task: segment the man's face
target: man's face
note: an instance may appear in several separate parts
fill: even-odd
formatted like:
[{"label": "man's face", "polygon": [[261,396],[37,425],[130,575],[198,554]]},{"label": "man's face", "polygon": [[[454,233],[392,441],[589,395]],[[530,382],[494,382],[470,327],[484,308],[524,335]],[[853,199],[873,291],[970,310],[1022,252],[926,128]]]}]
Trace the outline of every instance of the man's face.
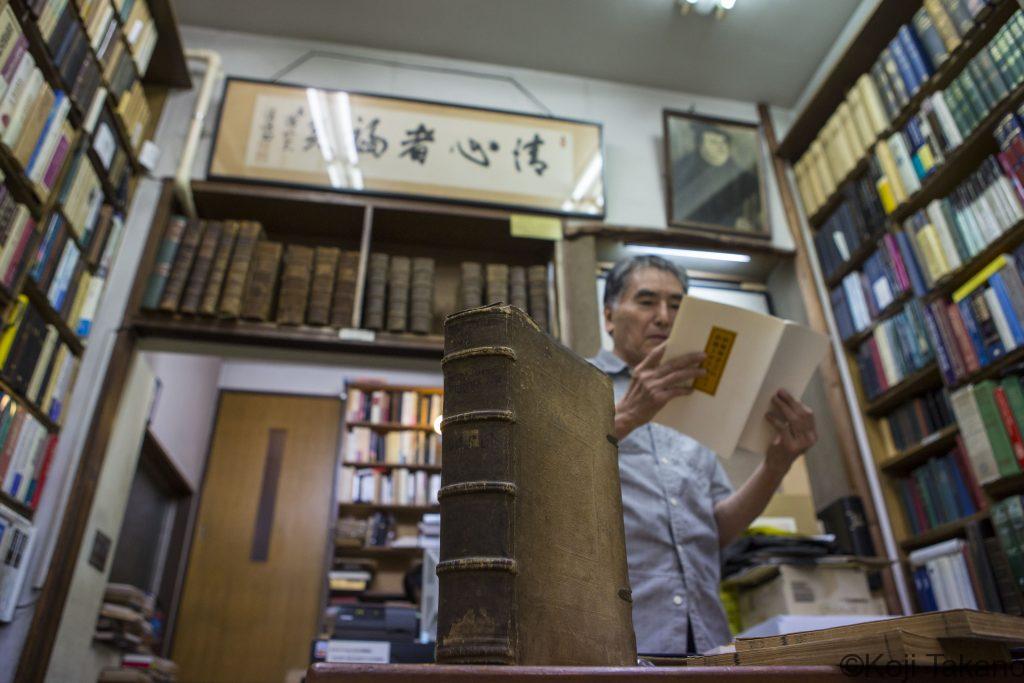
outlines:
[{"label": "man's face", "polygon": [[728,160],[730,152],[729,146],[729,142],[726,136],[718,132],[709,130],[704,132],[701,139],[702,147],[702,156],[710,163],[716,166],[720,166]]},{"label": "man's face", "polygon": [[659,269],[650,267],[638,269],[631,273],[617,305],[605,308],[604,313],[606,330],[613,339],[617,355],[631,366],[637,365],[657,346],[667,339],[683,295],[682,285],[674,275]]}]

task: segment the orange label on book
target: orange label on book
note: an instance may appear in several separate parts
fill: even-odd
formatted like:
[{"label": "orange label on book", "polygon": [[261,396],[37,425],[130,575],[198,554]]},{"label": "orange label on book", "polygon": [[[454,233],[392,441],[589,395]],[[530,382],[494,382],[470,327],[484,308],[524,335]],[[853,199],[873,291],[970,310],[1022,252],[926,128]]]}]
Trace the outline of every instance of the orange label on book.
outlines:
[{"label": "orange label on book", "polygon": [[735,341],[737,332],[718,327],[712,327],[704,351],[707,357],[701,365],[708,373],[694,381],[694,389],[713,396],[715,395]]}]

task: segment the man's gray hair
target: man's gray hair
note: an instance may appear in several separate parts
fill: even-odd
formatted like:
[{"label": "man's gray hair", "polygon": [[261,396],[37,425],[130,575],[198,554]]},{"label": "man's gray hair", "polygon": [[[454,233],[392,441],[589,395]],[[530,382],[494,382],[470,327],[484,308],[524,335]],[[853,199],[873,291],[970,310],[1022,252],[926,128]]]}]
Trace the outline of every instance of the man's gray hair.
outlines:
[{"label": "man's gray hair", "polygon": [[688,290],[688,276],[683,268],[662,257],[654,255],[635,255],[618,260],[608,274],[606,280],[603,303],[604,307],[613,307],[617,305],[632,273],[637,270],[645,268],[654,268],[671,274],[677,278],[682,286],[684,293]]}]

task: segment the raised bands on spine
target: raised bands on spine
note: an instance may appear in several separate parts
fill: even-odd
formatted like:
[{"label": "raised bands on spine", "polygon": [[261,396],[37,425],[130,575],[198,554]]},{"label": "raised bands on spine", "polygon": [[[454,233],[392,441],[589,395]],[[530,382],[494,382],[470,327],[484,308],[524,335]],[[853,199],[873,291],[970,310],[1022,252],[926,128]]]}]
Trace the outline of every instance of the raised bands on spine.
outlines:
[{"label": "raised bands on spine", "polygon": [[451,425],[472,422],[497,420],[498,421],[515,422],[515,414],[509,410],[476,410],[447,416],[442,419],[441,426],[442,430]]},{"label": "raised bands on spine", "polygon": [[438,493],[438,500],[453,496],[481,493],[502,493],[512,497],[517,496],[517,489],[516,485],[510,482],[498,481],[471,481],[469,482],[463,482],[442,487]]},{"label": "raised bands on spine", "polygon": [[436,567],[436,574],[440,575],[445,573],[467,571],[486,571],[505,572],[513,574],[518,573],[518,565],[514,559],[501,557],[474,557],[470,556],[439,562]]},{"label": "raised bands on spine", "polygon": [[450,363],[476,357],[499,356],[503,356],[511,359],[512,361],[516,361],[517,357],[515,352],[512,348],[504,346],[481,346],[448,353],[441,359],[442,367]]}]

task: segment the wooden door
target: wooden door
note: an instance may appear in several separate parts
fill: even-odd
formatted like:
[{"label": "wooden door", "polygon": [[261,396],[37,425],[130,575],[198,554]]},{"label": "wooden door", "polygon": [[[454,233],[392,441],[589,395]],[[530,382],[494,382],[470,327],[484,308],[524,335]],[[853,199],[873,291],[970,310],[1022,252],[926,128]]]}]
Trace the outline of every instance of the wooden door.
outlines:
[{"label": "wooden door", "polygon": [[282,682],[288,669],[306,668],[320,617],[322,581],[332,510],[332,486],[342,407],[338,399],[226,392],[221,397],[202,493],[200,508],[176,630],[173,657],[180,668],[179,681]]}]

